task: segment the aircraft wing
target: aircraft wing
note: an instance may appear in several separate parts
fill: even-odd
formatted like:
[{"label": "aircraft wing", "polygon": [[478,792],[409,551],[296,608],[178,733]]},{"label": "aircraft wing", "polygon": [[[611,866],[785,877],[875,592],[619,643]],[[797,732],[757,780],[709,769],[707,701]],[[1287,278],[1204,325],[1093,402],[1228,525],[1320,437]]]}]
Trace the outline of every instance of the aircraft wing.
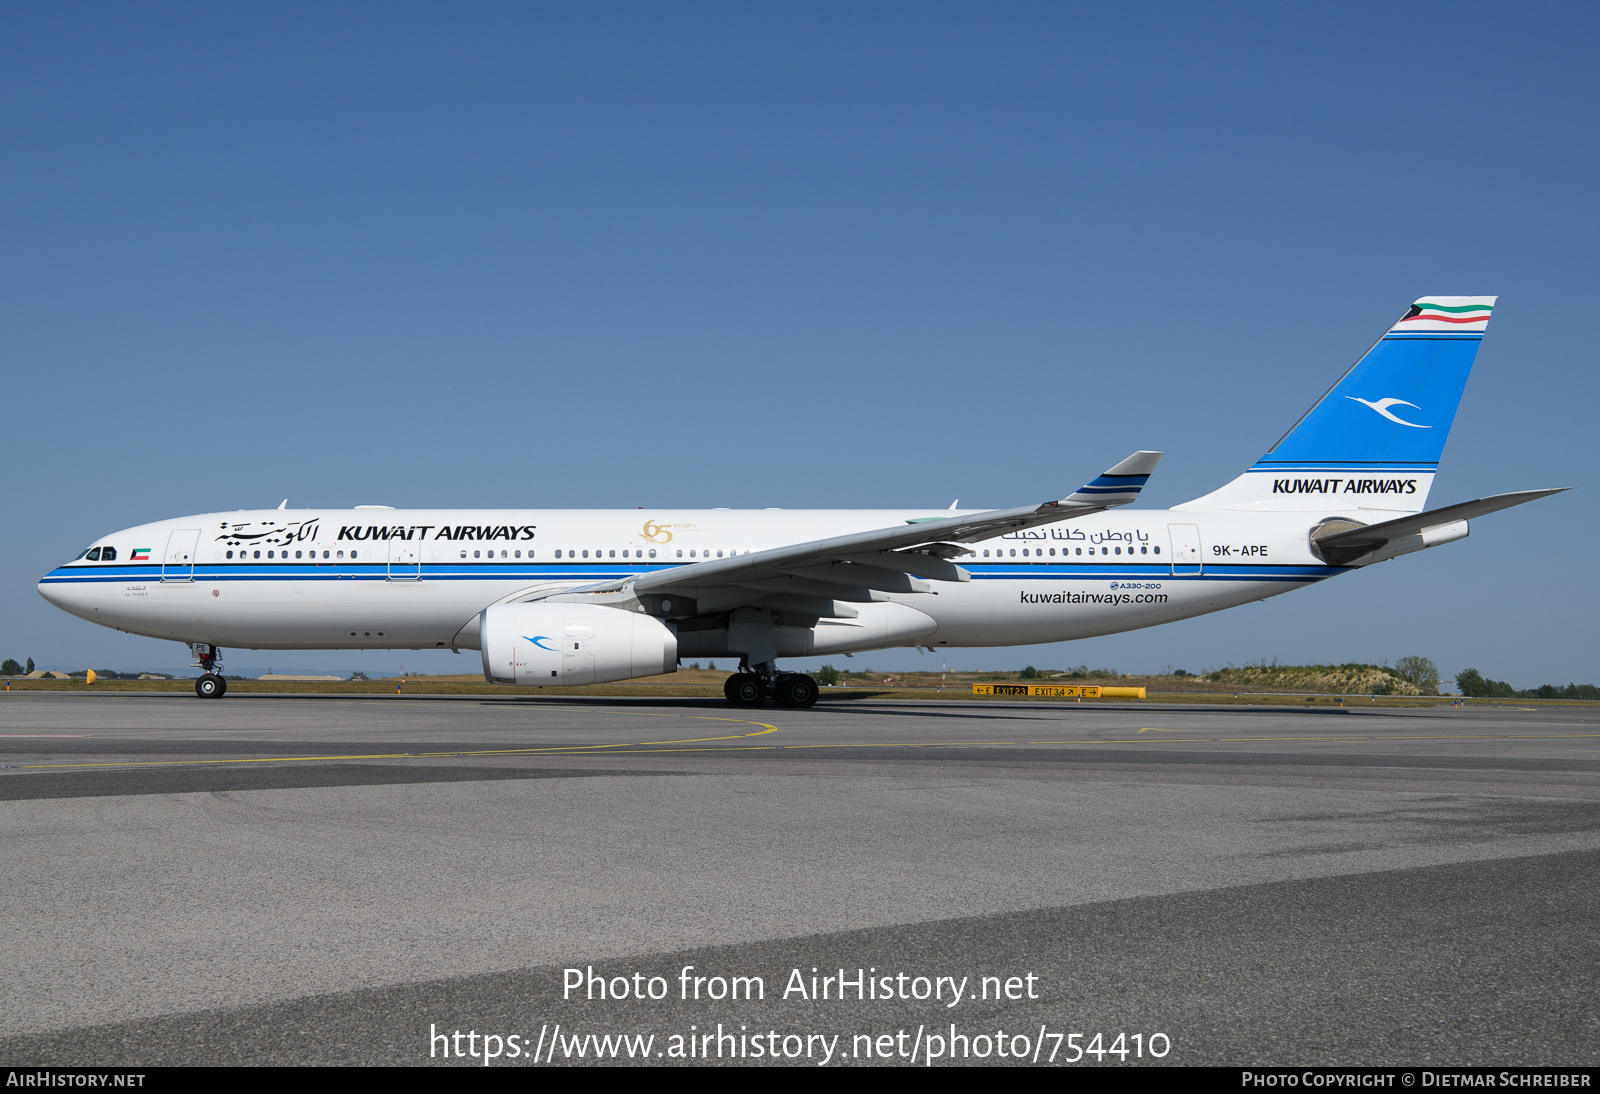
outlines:
[{"label": "aircraft wing", "polygon": [[1568,488],[1552,488],[1505,493],[1407,516],[1373,525],[1337,529],[1314,537],[1315,545],[1330,562],[1340,559],[1347,561],[1382,547],[1391,541],[1406,536],[1411,536],[1562,492]]},{"label": "aircraft wing", "polygon": [[[1030,506],[933,519],[649,572],[639,577],[576,590],[587,593],[630,587],[635,594],[681,590],[691,595],[718,590],[746,590],[736,599],[749,604],[770,596],[788,600],[792,609],[818,609],[814,614],[852,615],[849,609],[831,613],[829,601],[863,602],[883,598],[872,593],[930,591],[922,579],[968,581],[968,573],[947,560],[966,551],[965,545],[1008,532],[1088,515],[1135,501],[1163,453],[1140,450],[1064,498]],[[731,601],[726,597],[714,597],[715,602]]]}]

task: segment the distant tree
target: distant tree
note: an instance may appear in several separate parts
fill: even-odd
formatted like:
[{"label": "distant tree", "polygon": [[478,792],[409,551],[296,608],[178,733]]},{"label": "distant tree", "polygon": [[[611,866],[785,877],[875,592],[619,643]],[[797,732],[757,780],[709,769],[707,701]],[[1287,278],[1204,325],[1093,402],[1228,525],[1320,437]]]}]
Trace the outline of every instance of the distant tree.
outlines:
[{"label": "distant tree", "polygon": [[30,656],[27,660],[26,665],[25,672],[29,674],[35,671],[35,665],[33,660]]},{"label": "distant tree", "polygon": [[1426,693],[1438,694],[1440,678],[1437,666],[1429,658],[1418,656],[1407,656],[1399,659],[1396,663],[1395,670],[1402,678],[1418,687]]},{"label": "distant tree", "polygon": [[699,670],[701,666],[699,662],[694,662],[689,666],[693,670]]},{"label": "distant tree", "polygon": [[1190,675],[1185,669],[1175,669],[1172,675],[1176,677],[1186,677]]},{"label": "distant tree", "polygon": [[354,671],[349,678],[349,680],[354,681],[360,680],[364,681],[369,679],[368,675],[361,671]]},{"label": "distant tree", "polygon": [[709,671],[717,671],[716,666],[714,661],[709,663]]},{"label": "distant tree", "polygon": [[1035,679],[1039,677],[1040,673],[1034,666],[1028,665],[1022,669],[1019,675],[1019,679]]},{"label": "distant tree", "polygon": [[840,678],[840,672],[831,665],[824,665],[816,672],[815,677],[818,684],[824,686],[836,686]]},{"label": "distant tree", "polygon": [[1563,686],[1548,684],[1536,688],[1519,690],[1507,682],[1484,678],[1476,669],[1466,669],[1456,677],[1457,686],[1462,695],[1470,697],[1499,698],[1592,700],[1600,699],[1600,687],[1590,684],[1580,685],[1573,683]]},{"label": "distant tree", "polygon": [[0,665],[0,675],[9,676],[18,676],[25,675],[24,669],[16,660],[7,658]]},{"label": "distant tree", "polygon": [[[1579,685],[1570,682],[1565,688],[1559,688],[1552,685],[1542,686],[1539,690],[1540,698],[1555,698],[1593,700],[1600,699],[1600,687],[1591,684]],[[1550,695],[1545,694],[1547,689],[1556,694]]]},{"label": "distant tree", "polygon": [[1485,698],[1507,698],[1516,697],[1517,691],[1508,683],[1485,678],[1475,668],[1468,668],[1457,675],[1455,679],[1458,689],[1463,696]]}]

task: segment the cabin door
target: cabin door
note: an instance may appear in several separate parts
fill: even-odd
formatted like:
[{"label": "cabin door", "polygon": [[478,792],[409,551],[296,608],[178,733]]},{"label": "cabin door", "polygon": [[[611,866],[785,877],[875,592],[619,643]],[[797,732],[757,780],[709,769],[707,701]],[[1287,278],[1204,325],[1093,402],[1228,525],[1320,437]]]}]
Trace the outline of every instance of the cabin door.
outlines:
[{"label": "cabin door", "polygon": [[161,578],[162,582],[192,582],[194,578],[194,565],[200,529],[185,529],[171,531],[163,559]]},{"label": "cabin door", "polygon": [[415,542],[398,539],[390,539],[388,545],[388,580],[419,580],[421,575],[421,550]]},{"label": "cabin door", "polygon": [[1198,525],[1169,525],[1171,544],[1171,571],[1174,576],[1197,575],[1203,573],[1203,564],[1201,552],[1201,541]]}]

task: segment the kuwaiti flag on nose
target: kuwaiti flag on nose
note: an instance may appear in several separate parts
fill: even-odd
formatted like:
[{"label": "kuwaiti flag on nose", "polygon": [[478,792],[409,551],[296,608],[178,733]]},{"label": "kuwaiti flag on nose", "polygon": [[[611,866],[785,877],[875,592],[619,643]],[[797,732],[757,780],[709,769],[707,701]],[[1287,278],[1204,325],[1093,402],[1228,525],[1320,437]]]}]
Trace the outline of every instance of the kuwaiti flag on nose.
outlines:
[{"label": "kuwaiti flag on nose", "polygon": [[148,561],[150,556],[150,548],[134,548],[130,556],[130,561]]}]

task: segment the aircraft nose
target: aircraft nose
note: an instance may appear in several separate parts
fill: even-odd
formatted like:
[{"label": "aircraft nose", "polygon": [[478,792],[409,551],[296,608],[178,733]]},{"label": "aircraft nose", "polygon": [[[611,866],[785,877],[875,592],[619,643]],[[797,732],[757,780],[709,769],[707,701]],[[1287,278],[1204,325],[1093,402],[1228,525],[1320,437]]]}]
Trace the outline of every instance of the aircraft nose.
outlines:
[{"label": "aircraft nose", "polygon": [[38,584],[38,592],[46,601],[57,607],[65,607],[66,592],[64,586],[45,577]]},{"label": "aircraft nose", "polygon": [[42,598],[54,606],[75,615],[83,615],[87,608],[87,598],[83,590],[74,583],[60,579],[57,571],[42,578],[38,584],[38,591]]}]

